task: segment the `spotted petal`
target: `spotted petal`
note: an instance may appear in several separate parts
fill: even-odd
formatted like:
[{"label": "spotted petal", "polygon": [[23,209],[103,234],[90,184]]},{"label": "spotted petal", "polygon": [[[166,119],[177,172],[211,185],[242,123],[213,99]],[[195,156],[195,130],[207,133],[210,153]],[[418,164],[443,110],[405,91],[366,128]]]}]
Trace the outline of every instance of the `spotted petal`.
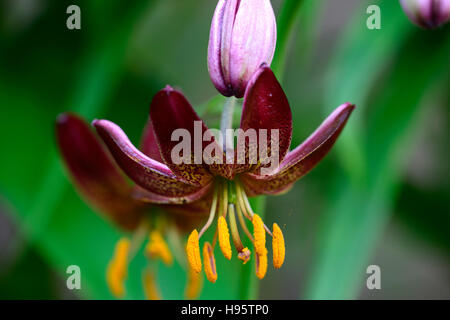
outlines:
[{"label": "spotted petal", "polygon": [[180,205],[168,205],[164,206],[164,210],[169,213],[170,213],[170,217],[178,228],[181,231],[190,233],[193,229],[198,228],[199,225],[203,225],[206,221],[210,213],[213,196],[212,190],[208,190],[210,191],[196,201],[188,204]]},{"label": "spotted petal", "polygon": [[[253,170],[257,168],[256,164],[259,163],[263,167],[267,168],[275,161],[279,164],[288,152],[290,146],[292,135],[292,116],[289,104],[286,96],[275,76],[267,64],[263,64],[253,76],[246,90],[241,121],[241,129],[236,150],[237,158],[236,173],[247,171],[251,168],[253,162]],[[256,142],[250,143],[249,138],[245,139],[244,135],[253,132],[255,132]],[[241,147],[245,147],[245,153],[240,152]],[[266,133],[265,137],[262,135]]]},{"label": "spotted petal", "polygon": [[133,198],[142,202],[157,204],[174,205],[185,204],[189,204],[204,198],[204,196],[210,192],[212,188],[212,184],[208,184],[208,185],[201,187],[196,191],[192,193],[185,195],[177,197],[168,197],[159,195],[144,189],[138,186],[134,186],[133,190],[131,194]]},{"label": "spotted petal", "polygon": [[65,164],[72,179],[77,188],[86,200],[98,211],[102,213],[106,213],[112,220],[125,229],[130,230],[134,229],[140,221],[142,214],[142,210],[146,207],[144,204],[132,199],[130,195],[131,187],[124,177],[120,172],[98,138],[87,124],[80,118],[72,114],[62,114],[57,118],[56,129],[57,142]]},{"label": "spotted petal", "polygon": [[[211,182],[212,178],[211,172],[217,173],[214,166],[208,166],[215,157],[221,158],[224,164],[224,156],[222,151],[219,147],[217,153],[213,151],[210,163],[204,156],[203,151],[215,144],[214,138],[211,134],[204,142],[204,136],[208,129],[204,123],[199,117],[182,93],[167,86],[166,88],[157,93],[153,99],[150,109],[150,116],[163,160],[166,164],[178,178],[191,184],[196,185],[204,185]],[[177,149],[181,144],[185,145],[187,149]]]},{"label": "spotted petal", "polygon": [[272,174],[268,175],[246,174],[242,175],[241,179],[249,196],[253,196],[261,194],[275,194],[280,193],[286,190],[296,181],[306,174],[317,165],[330,150],[338,138],[355,106],[347,103],[342,105],[335,110],[308,139],[295,149],[287,154],[277,171]]},{"label": "spotted petal", "polygon": [[177,176],[173,174],[167,166],[157,161],[150,158],[134,147],[123,131],[115,124],[106,120],[94,120],[93,125],[120,167],[136,184],[152,193],[166,197],[182,199],[199,191],[200,187],[189,184],[179,180]]}]

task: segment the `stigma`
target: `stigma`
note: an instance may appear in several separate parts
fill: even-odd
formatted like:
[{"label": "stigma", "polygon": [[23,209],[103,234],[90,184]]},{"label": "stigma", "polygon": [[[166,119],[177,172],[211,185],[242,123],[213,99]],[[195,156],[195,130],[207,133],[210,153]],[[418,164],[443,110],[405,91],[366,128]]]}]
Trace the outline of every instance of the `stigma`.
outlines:
[{"label": "stigma", "polygon": [[[200,249],[200,239],[211,226],[217,226],[212,243],[206,241],[203,246],[203,261],[206,277],[210,282],[215,283],[218,277],[214,252],[217,241],[221,252],[226,259],[231,260],[233,255],[231,242],[238,257],[244,265],[251,260],[252,252],[248,247],[253,247],[255,264],[255,274],[260,280],[265,277],[268,265],[268,251],[266,247],[266,234],[272,238],[273,267],[279,269],[283,265],[285,257],[285,247],[284,238],[280,227],[274,222],[273,231],[269,230],[261,217],[253,211],[245,191],[237,179],[232,181],[222,180],[216,181],[209,217],[206,223],[199,232],[195,228],[189,236],[186,246],[186,251],[191,271],[198,274],[203,270]],[[245,233],[245,237],[241,238],[241,232]],[[248,229],[252,226],[252,232]]]}]

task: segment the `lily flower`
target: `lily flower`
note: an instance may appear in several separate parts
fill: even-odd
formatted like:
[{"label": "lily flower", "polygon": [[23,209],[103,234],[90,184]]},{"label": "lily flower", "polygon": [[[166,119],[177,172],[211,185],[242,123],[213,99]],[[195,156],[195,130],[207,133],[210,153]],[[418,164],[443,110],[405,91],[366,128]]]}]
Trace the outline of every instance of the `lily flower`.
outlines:
[{"label": "lily flower", "polygon": [[[171,230],[170,226],[175,225],[179,231],[199,223],[207,211],[210,200],[206,197],[202,200],[181,207],[170,205],[175,202],[171,198],[146,192],[146,195],[151,196],[153,204],[136,199],[134,194],[140,192],[140,188],[132,185],[118,167],[101,140],[86,122],[75,114],[65,113],[58,117],[56,125],[56,133],[58,145],[66,167],[71,179],[84,199],[97,211],[105,215],[122,230],[133,234],[132,238],[125,236],[120,239],[116,245],[114,256],[109,264],[106,274],[107,282],[112,293],[119,298],[125,295],[125,283],[128,265],[139,249],[141,244],[148,234],[148,241],[145,251],[148,258],[152,260],[160,259],[167,265],[171,265],[173,261],[173,256],[169,246],[162,236]],[[141,148],[143,154],[150,158],[161,160],[150,121],[143,133]],[[143,285],[146,295],[150,299],[155,299],[160,297],[156,284],[154,270],[150,267],[143,272]],[[194,298],[199,294],[201,286],[201,278],[190,272],[188,281],[187,298]],[[176,188],[190,187],[177,181]],[[192,203],[198,196],[186,197]],[[170,214],[159,214],[161,209]],[[161,202],[167,205],[161,207]]]},{"label": "lily flower", "polygon": [[[214,283],[218,276],[214,254],[217,241],[224,256],[230,260],[233,255],[230,240],[230,234],[238,258],[247,264],[254,250],[255,256],[255,269],[257,277],[261,279],[265,276],[268,263],[268,251],[266,247],[266,234],[272,237],[273,266],[278,269],[283,265],[285,257],[285,244],[281,228],[275,222],[270,230],[258,214],[253,211],[248,198],[260,195],[275,195],[288,191],[291,186],[318,164],[334,145],[354,108],[352,104],[346,103],[338,107],[301,145],[290,151],[292,132],[292,117],[288,100],[275,76],[267,64],[263,64],[253,75],[245,91],[238,143],[243,152],[232,150],[227,144],[221,147],[182,93],[168,86],[156,94],[150,106],[150,121],[161,159],[155,159],[140,151],[133,145],[119,126],[107,120],[95,120],[93,124],[120,168],[140,188],[134,194],[134,199],[151,202],[188,204],[197,201],[209,204],[209,217],[201,228],[195,228],[188,237],[186,252],[191,269],[198,274],[204,264],[207,279]],[[187,140],[189,154],[184,154],[181,163],[174,155],[178,155],[180,132],[188,133],[192,137],[201,137]],[[203,263],[200,252],[200,241],[208,228],[216,225],[216,232],[212,241],[205,241],[202,248]],[[248,133],[253,131],[266,134],[260,135],[254,141]],[[275,159],[274,154],[279,161],[274,168],[267,159]],[[249,240],[243,242],[241,232],[245,233]],[[212,196],[211,202],[201,201]],[[251,250],[244,242],[252,243]],[[256,159],[251,158],[256,153]]]}]

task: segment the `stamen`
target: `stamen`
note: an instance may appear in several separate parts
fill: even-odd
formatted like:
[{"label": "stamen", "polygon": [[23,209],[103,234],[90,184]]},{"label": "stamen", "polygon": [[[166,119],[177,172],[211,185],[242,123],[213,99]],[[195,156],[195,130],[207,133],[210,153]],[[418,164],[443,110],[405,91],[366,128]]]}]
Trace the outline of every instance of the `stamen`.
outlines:
[{"label": "stamen", "polygon": [[159,258],[163,261],[165,265],[169,266],[173,264],[173,259],[172,254],[167,244],[159,232],[155,230],[156,231],[152,231],[149,237],[149,243],[147,244],[146,251],[149,256],[154,259]]},{"label": "stamen", "polygon": [[200,294],[203,284],[203,278],[200,274],[196,272],[191,268],[189,266],[188,279],[185,291],[185,297],[190,300],[198,298]]},{"label": "stamen", "polygon": [[218,232],[219,246],[224,256],[229,260],[230,260],[232,256],[232,252],[229,237],[230,237],[227,223],[224,217],[220,216],[218,220]]},{"label": "stamen", "polygon": [[106,276],[108,285],[113,295],[119,298],[123,297],[125,295],[125,291],[124,282],[127,276],[127,271],[128,257],[130,250],[130,243],[129,239],[125,238],[121,238],[117,243],[115,247],[114,255],[110,262],[108,267]]},{"label": "stamen", "polygon": [[263,279],[264,278],[267,271],[267,264],[268,266],[267,257],[267,249],[265,253],[266,254],[260,255],[256,254],[256,264],[255,262],[256,270],[256,275],[259,279]]},{"label": "stamen", "polygon": [[214,191],[212,203],[208,220],[204,227],[201,230],[199,234],[199,240],[201,237],[208,228],[209,228],[213,221],[215,216],[217,205],[218,191],[216,187],[214,190]]},{"label": "stamen", "polygon": [[275,223],[273,225],[273,237],[272,241],[273,255],[273,264],[276,269],[279,269],[283,265],[285,257],[285,243],[283,234],[281,230],[278,225]]},{"label": "stamen", "polygon": [[253,226],[254,242],[255,250],[257,255],[262,255],[267,251],[265,246],[266,242],[265,230],[264,229],[263,223],[261,219],[258,214],[254,214],[252,220]]},{"label": "stamen", "polygon": [[251,251],[246,247],[240,252],[239,251],[238,257],[241,261],[242,259],[244,266],[250,259],[251,255]]},{"label": "stamen", "polygon": [[205,242],[203,249],[203,254],[205,269],[205,273],[207,278],[210,282],[215,283],[217,279],[218,275],[217,275],[215,259],[212,247],[210,243],[209,242]]},{"label": "stamen", "polygon": [[186,251],[189,263],[191,267],[195,272],[200,273],[202,269],[201,259],[200,255],[199,242],[198,234],[197,229],[193,230],[188,239],[188,241],[186,247]]},{"label": "stamen", "polygon": [[143,280],[143,284],[145,295],[148,301],[149,300],[161,300],[161,296],[160,294],[157,286],[155,277],[152,271],[148,269],[144,271]]}]

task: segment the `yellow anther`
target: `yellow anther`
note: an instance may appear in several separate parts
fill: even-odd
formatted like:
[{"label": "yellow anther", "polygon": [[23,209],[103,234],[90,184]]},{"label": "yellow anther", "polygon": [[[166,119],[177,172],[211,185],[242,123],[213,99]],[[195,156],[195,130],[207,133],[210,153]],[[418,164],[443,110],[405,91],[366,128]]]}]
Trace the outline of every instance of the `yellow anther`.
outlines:
[{"label": "yellow anther", "polygon": [[267,251],[262,255],[256,255],[256,275],[259,279],[263,279],[264,278],[267,271],[268,262],[267,259]]},{"label": "yellow anther", "polygon": [[188,260],[189,263],[191,267],[195,272],[200,273],[202,269],[201,257],[200,256],[199,241],[198,232],[195,228],[195,230],[193,230],[189,237],[187,242],[186,249]]},{"label": "yellow anther", "polygon": [[283,265],[285,257],[285,243],[283,234],[281,230],[278,225],[275,223],[273,225],[273,237],[272,241],[273,255],[273,264],[276,269],[279,269]]},{"label": "yellow anther", "polygon": [[161,296],[159,292],[154,274],[150,270],[146,270],[144,273],[143,278],[143,284],[145,295],[148,300],[160,300]]},{"label": "yellow anther", "polygon": [[238,258],[243,261],[243,264],[246,264],[250,259],[251,255],[251,251],[246,247],[240,252],[239,251]]},{"label": "yellow anther", "polygon": [[161,235],[159,231],[152,231],[149,237],[149,243],[147,244],[146,251],[148,255],[152,258],[159,258],[168,266],[172,265],[173,261],[173,258],[169,247]]},{"label": "yellow anther", "polygon": [[230,236],[227,223],[224,217],[220,216],[218,220],[218,233],[219,245],[222,252],[225,257],[229,260],[230,260],[232,256],[232,252],[230,242]]},{"label": "yellow anther", "polygon": [[205,268],[205,273],[207,278],[210,282],[215,283],[217,279],[217,273],[215,259],[212,246],[209,242],[204,243],[203,252],[203,256]]},{"label": "yellow anther", "polygon": [[196,272],[191,268],[189,266],[188,280],[185,292],[185,297],[190,300],[198,298],[200,294],[203,284],[203,279],[202,275]]},{"label": "yellow anther", "polygon": [[115,251],[113,257],[110,262],[108,266],[106,276],[108,285],[113,295],[119,298],[123,297],[125,295],[125,291],[124,282],[127,276],[127,272],[128,256],[130,249],[130,241],[125,238],[121,238],[117,243],[115,247]]},{"label": "yellow anther", "polygon": [[262,256],[267,251],[265,246],[266,242],[266,236],[264,226],[264,224],[261,218],[256,214],[254,214],[252,220],[253,227],[254,241],[254,245],[257,256],[258,255]]}]

